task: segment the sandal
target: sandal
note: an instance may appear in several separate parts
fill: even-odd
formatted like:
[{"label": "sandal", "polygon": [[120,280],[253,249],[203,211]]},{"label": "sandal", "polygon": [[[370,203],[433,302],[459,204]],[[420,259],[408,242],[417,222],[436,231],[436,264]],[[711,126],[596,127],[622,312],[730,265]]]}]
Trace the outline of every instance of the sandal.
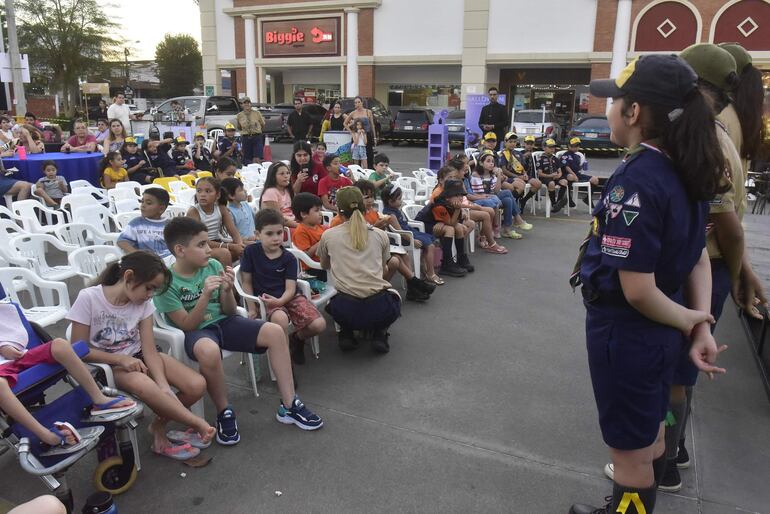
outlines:
[{"label": "sandal", "polygon": [[[103,426],[88,427],[78,431],[74,426],[67,422],[60,422],[58,421],[53,423],[53,428],[49,430],[60,438],[60,443],[55,446],[51,446],[44,443],[42,445],[44,451],[40,453],[40,457],[45,457],[71,454],[85,448],[101,435],[104,430]],[[63,431],[69,432],[71,436],[75,439],[75,443],[69,445],[66,441],[67,438]]]},{"label": "sandal", "polygon": [[486,251],[490,253],[503,255],[501,254],[507,254],[508,252],[507,248],[503,246],[496,243],[484,249]]},{"label": "sandal", "polygon": [[434,273],[433,275],[427,276],[426,277],[427,280],[437,285],[444,285],[445,281],[440,277],[436,274]]},{"label": "sandal", "polygon": [[120,406],[115,405],[121,402],[129,399],[123,396],[117,396],[107,402],[102,404],[94,404],[91,409],[91,416],[99,416],[109,414],[126,412],[136,408],[136,403],[131,399],[131,404]]},{"label": "sandal", "polygon": [[180,445],[173,445],[165,448],[161,451],[158,451],[152,448],[153,453],[170,458],[174,460],[185,461],[198,456],[200,452],[199,448],[194,448],[189,444],[182,444]]},{"label": "sandal", "polygon": [[205,443],[198,433],[193,428],[189,428],[185,431],[171,430],[166,433],[166,438],[175,443],[188,444],[194,448],[205,449],[211,446],[211,440]]}]

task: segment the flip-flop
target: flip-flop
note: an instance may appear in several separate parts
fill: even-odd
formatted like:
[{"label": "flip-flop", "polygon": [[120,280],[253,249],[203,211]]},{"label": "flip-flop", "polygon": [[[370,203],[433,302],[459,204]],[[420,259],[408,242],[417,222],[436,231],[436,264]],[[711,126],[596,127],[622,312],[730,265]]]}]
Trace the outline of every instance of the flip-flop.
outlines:
[{"label": "flip-flop", "polygon": [[105,403],[93,405],[90,412],[92,416],[97,416],[115,413],[127,412],[135,408],[137,403],[132,401],[131,405],[119,406],[114,406],[119,402],[127,400],[127,398],[121,395],[113,398],[109,401]]},{"label": "flip-flop", "polygon": [[212,445],[212,441],[204,442],[198,433],[194,429],[190,428],[185,431],[171,430],[166,433],[166,437],[171,441],[177,443],[188,444],[194,448],[205,449]]},{"label": "flip-flop", "polygon": [[[91,442],[102,434],[104,430],[104,426],[98,426],[85,428],[78,431],[74,426],[67,422],[62,422],[56,421],[51,431],[61,439],[59,445],[54,446],[44,445],[44,451],[40,453],[40,457],[47,457],[75,453],[88,446]],[[75,444],[66,444],[66,436],[62,433],[63,429],[69,431],[76,440]]]},{"label": "flip-flop", "polygon": [[508,250],[504,247],[503,246],[496,243],[495,244],[484,249],[486,252],[496,254],[507,254]]},{"label": "flip-flop", "polygon": [[196,457],[200,454],[200,450],[188,444],[183,444],[179,445],[173,445],[165,448],[161,451],[158,451],[152,448],[153,453],[170,458],[174,460],[183,461]]},{"label": "flip-flop", "polygon": [[438,275],[434,273],[433,275],[425,277],[429,280],[429,281],[437,285],[444,285],[445,281],[440,277]]}]

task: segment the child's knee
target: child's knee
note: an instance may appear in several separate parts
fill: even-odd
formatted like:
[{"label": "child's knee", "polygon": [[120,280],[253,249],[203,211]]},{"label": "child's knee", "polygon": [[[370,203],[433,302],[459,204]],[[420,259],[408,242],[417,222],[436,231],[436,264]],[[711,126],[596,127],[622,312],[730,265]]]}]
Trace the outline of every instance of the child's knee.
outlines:
[{"label": "child's knee", "polygon": [[281,326],[285,331],[288,327],[289,323],[289,319],[285,311],[277,310],[270,316],[269,321],[277,324]]},{"label": "child's knee", "polygon": [[314,320],[308,326],[309,331],[314,335],[322,333],[326,328],[326,323],[325,319],[321,316],[320,316]]},{"label": "child's knee", "polygon": [[0,393],[8,393],[12,390],[6,378],[0,377]]},{"label": "child's knee", "polygon": [[196,342],[193,348],[193,353],[199,365],[208,366],[221,362],[221,354],[219,345],[213,340],[206,337],[207,338],[202,338]]},{"label": "child's knee", "polygon": [[288,340],[286,337],[284,329],[280,325],[270,322],[268,322],[263,324],[259,331],[256,343],[258,347],[269,348],[274,348],[279,346],[288,344]]},{"label": "child's knee", "polygon": [[57,359],[68,355],[74,353],[72,347],[70,343],[64,339],[60,338],[56,338],[50,342],[51,352],[53,357]]}]

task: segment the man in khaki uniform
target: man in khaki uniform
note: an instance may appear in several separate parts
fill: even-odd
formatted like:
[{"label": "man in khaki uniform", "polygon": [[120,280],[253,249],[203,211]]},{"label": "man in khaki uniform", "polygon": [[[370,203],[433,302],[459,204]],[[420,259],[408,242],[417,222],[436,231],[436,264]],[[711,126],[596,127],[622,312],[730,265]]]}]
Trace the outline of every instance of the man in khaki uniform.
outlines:
[{"label": "man in khaki uniform", "polygon": [[263,155],[264,136],[262,132],[265,126],[265,121],[258,109],[252,109],[251,101],[249,97],[244,97],[241,102],[244,109],[236,116],[235,125],[236,129],[240,132],[243,155],[243,165],[261,162]]}]

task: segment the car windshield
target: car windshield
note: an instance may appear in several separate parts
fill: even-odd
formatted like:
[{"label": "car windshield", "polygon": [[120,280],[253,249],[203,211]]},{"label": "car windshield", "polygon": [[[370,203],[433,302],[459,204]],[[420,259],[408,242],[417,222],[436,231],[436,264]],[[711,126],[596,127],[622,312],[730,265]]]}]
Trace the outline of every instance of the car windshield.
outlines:
[{"label": "car windshield", "polygon": [[397,114],[397,120],[401,121],[426,122],[427,120],[427,114],[423,111],[399,111]]},{"label": "car windshield", "polygon": [[[515,114],[515,122],[524,123],[543,123],[543,111],[529,111],[520,111]],[[553,113],[546,110],[545,115],[545,123],[553,122]]]},{"label": "car windshield", "polygon": [[463,110],[456,110],[448,113],[447,118],[448,119],[465,119],[465,111]]},{"label": "car windshield", "polygon": [[608,122],[606,118],[588,118],[579,122],[577,126],[581,129],[604,129],[609,130]]}]

